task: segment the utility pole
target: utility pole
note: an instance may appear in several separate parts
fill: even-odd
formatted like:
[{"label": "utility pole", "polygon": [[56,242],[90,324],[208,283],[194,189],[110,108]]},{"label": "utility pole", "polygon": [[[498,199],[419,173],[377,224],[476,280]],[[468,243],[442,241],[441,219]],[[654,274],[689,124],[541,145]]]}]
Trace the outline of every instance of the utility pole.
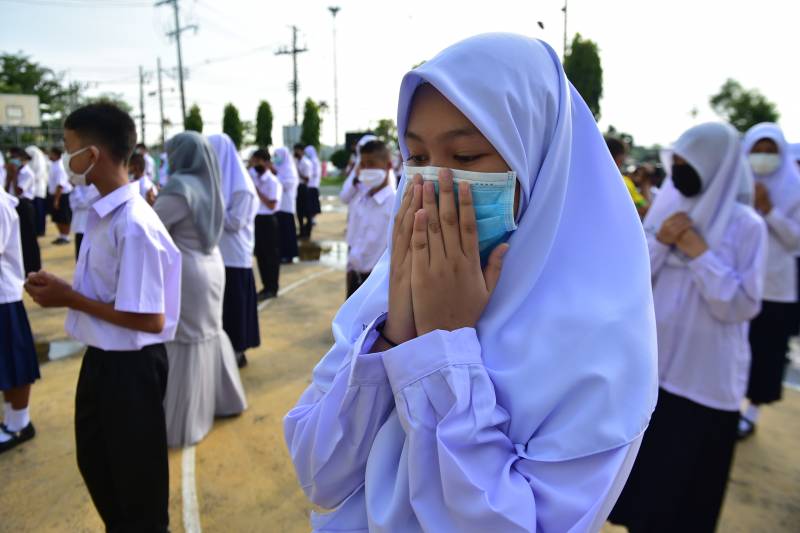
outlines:
[{"label": "utility pole", "polygon": [[291,90],[293,94],[294,104],[294,125],[298,126],[298,100],[299,84],[298,79],[297,56],[298,54],[309,51],[305,48],[301,49],[297,47],[297,37],[298,29],[295,25],[291,26],[293,36],[291,49],[283,47],[276,52],[276,55],[292,55],[293,65],[293,81],[291,85]]},{"label": "utility pole", "polygon": [[564,23],[563,46],[563,57],[562,62],[566,58],[567,48],[567,27],[568,5],[568,0],[565,0],[564,6],[562,10],[564,14]]},{"label": "utility pole", "polygon": [[196,32],[198,27],[194,24],[183,27],[180,26],[179,17],[179,9],[178,0],[160,0],[154,5],[157,7],[162,5],[171,4],[173,8],[175,29],[171,32],[168,32],[167,35],[175,38],[177,47],[178,74],[182,116],[182,125],[185,126],[186,110],[184,84],[184,76],[182,60],[181,38],[181,34],[185,31],[192,29]]},{"label": "utility pole", "polygon": [[140,122],[140,137],[139,142],[146,144],[145,137],[145,117],[144,94],[145,74],[142,66],[140,64],[139,69],[139,76]]},{"label": "utility pole", "polygon": [[158,92],[159,101],[160,121],[161,145],[161,149],[163,152],[165,145],[165,130],[164,107],[163,99],[162,78],[162,71],[160,57],[157,57],[157,70]]},{"label": "utility pole", "polygon": [[332,15],[333,19],[333,57],[334,79],[334,110],[335,132],[335,138],[334,147],[338,146],[339,132],[339,119],[338,96],[338,79],[337,56],[336,20],[336,16],[341,8],[338,6],[332,6],[328,8]]}]

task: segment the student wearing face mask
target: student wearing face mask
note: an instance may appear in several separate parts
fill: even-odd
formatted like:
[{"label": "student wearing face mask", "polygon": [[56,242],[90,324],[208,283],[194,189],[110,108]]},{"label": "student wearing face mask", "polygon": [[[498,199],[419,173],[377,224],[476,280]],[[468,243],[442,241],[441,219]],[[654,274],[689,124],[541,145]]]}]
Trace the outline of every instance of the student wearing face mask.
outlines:
[{"label": "student wearing face mask", "polygon": [[270,155],[267,150],[260,149],[255,151],[251,157],[251,167],[249,173],[253,180],[260,203],[255,220],[255,248],[254,253],[257,259],[260,277],[263,288],[257,295],[259,302],[276,297],[279,289],[280,262],[280,237],[277,213],[283,197],[283,186],[272,171],[273,167]]},{"label": "student wearing face mask", "polygon": [[284,420],[285,437],[301,486],[311,501],[333,512],[311,516],[314,531],[374,531],[511,532],[599,530],[625,482],[657,397],[655,328],[647,249],[640,221],[589,109],[567,80],[557,54],[544,42],[512,34],[485,34],[457,43],[405,75],[401,84],[397,119],[400,146],[407,168],[395,202],[387,249],[364,284],[340,309],[333,322],[335,344],[314,369],[312,382]]},{"label": "student wearing face mask", "polygon": [[38,272],[41,268],[41,254],[37,238],[36,221],[36,209],[34,205],[34,188],[36,180],[34,173],[29,167],[30,157],[26,151],[18,147],[12,147],[9,152],[9,164],[10,174],[7,178],[7,190],[18,199],[16,208],[19,218],[24,270],[26,275],[33,272]]},{"label": "student wearing face mask", "polygon": [[671,180],[666,182],[643,222],[649,245],[659,350],[659,400],[630,478],[612,514],[612,521],[626,525],[630,532],[683,531],[713,532],[721,509],[736,440],[739,406],[744,396],[750,357],[747,335],[748,323],[760,310],[767,243],[766,226],[753,209],[737,201],[740,185],[749,170],[741,153],[738,133],[728,124],[706,123],[689,129],[674,143]]},{"label": "student wearing face mask", "polygon": [[71,227],[73,213],[71,207],[71,195],[74,188],[69,181],[62,162],[62,150],[57,147],[52,147],[49,154],[51,163],[50,168],[48,186],[48,194],[51,217],[59,232],[59,236],[52,244],[59,245],[70,244],[69,236]]},{"label": "student wearing face mask", "polygon": [[388,227],[390,222],[395,192],[389,185],[389,171],[391,167],[390,151],[382,141],[374,140],[361,146],[360,162],[355,181],[356,194],[349,202],[349,218],[346,235],[348,254],[346,286],[348,298],[364,283],[386,248]]},{"label": "student wearing face mask", "polygon": [[766,222],[769,238],[762,312],[751,322],[749,335],[752,352],[752,360],[747,395],[749,405],[742,414],[739,427],[739,436],[744,439],[755,431],[761,405],[772,403],[781,399],[783,378],[787,361],[788,340],[795,328],[792,309],[798,298],[798,277],[796,255],[800,249],[800,174],[781,130],[776,124],[762,123],[751,128],[744,136],[743,149],[748,158],[755,178],[754,199],[755,209]]}]

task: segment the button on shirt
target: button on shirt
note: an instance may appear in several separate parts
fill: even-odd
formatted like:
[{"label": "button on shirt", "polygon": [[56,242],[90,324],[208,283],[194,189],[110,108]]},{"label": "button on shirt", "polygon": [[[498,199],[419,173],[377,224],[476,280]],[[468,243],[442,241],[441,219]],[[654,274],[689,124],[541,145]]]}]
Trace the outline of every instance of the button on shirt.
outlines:
[{"label": "button on shirt", "polygon": [[16,187],[22,191],[21,193],[17,194],[18,197],[33,200],[34,196],[34,188],[35,176],[30,168],[27,164],[18,169],[16,181]]},{"label": "button on shirt", "polygon": [[372,195],[367,191],[359,192],[350,203],[350,208],[346,239],[349,247],[348,262],[348,270],[364,273],[371,271],[377,263],[386,248],[388,237],[387,233],[394,202],[395,192],[391,187],[387,186]]},{"label": "button on shirt", "polygon": [[4,304],[21,301],[23,296],[24,271],[23,266],[20,233],[19,217],[16,211],[17,199],[0,189],[0,304]]},{"label": "button on shirt", "polygon": [[48,193],[51,195],[55,195],[59,186],[62,188],[62,194],[71,194],[73,187],[69,180],[67,174],[63,166],[62,158],[51,163],[48,184]]},{"label": "button on shirt", "polygon": [[82,312],[69,310],[66,321],[66,332],[85,344],[105,350],[138,350],[145,346],[169,341],[174,338],[180,311],[181,255],[156,213],[138,194],[138,185],[132,182],[95,201],[89,210],[86,230],[74,276],[73,288],[88,298],[106,303],[113,303],[115,310],[138,313],[164,313],[165,325],[162,332],[156,334],[137,331],[114,325]]},{"label": "button on shirt", "polygon": [[255,170],[251,168],[249,172],[254,181],[255,187],[263,196],[276,201],[276,205],[275,209],[270,209],[263,203],[259,196],[259,207],[256,215],[271,215],[280,210],[280,205],[283,194],[283,187],[274,174],[267,169],[262,175],[258,176]]}]

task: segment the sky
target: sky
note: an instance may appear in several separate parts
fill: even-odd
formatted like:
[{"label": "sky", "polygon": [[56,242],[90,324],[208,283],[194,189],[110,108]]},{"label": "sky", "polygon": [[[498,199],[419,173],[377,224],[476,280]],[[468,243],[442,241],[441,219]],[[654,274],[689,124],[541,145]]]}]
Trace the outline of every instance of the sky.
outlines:
[{"label": "sky", "polygon": [[[222,109],[229,101],[237,107],[243,120],[254,120],[259,100],[269,100],[275,116],[273,139],[281,140],[281,125],[292,124],[291,56],[275,55],[275,50],[291,44],[291,25],[299,27],[299,45],[309,50],[298,56],[300,116],[305,98],[327,101],[331,110],[323,116],[322,143],[334,144],[333,21],[327,6],[342,7],[336,19],[339,99],[339,142],[343,141],[345,131],[361,131],[374,126],[380,118],[395,118],[399,82],[406,71],[449,45],[474,34],[492,31],[515,32],[543,39],[561,53],[563,46],[563,0],[438,0],[295,0],[280,2],[260,0],[179,0],[181,26],[196,24],[199,30],[183,33],[183,62],[189,73],[185,83],[187,108],[197,102],[205,122],[204,133],[221,132]],[[736,79],[746,87],[758,89],[777,105],[787,139],[800,143],[800,71],[794,63],[800,26],[800,1],[783,0],[568,0],[568,38],[577,33],[598,43],[604,74],[600,127],[604,132],[609,124],[633,135],[636,143],[669,145],[686,129],[699,122],[717,119],[707,102],[728,77]],[[139,115],[139,65],[148,73],[145,88],[145,141],[158,142],[158,98],[147,94],[156,91],[156,58],[174,76],[177,59],[175,42],[165,35],[175,27],[171,5],[156,7],[154,0],[0,0],[0,51],[28,53],[33,60],[66,74],[67,79],[91,83],[89,93],[120,92]],[[181,122],[177,79],[164,75],[165,116],[175,123]]]}]

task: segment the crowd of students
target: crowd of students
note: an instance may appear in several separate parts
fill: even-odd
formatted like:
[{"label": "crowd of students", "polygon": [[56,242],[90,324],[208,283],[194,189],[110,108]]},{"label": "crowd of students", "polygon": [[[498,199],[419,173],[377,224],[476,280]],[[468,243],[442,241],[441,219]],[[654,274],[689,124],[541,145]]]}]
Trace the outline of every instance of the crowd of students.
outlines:
[{"label": "crowd of students", "polygon": [[[285,437],[300,484],[312,502],[332,512],[311,516],[316,531],[597,531],[607,517],[634,532],[715,530],[737,441],[755,433],[760,406],[780,400],[788,341],[800,324],[797,257],[800,252],[800,157],[775,124],[759,124],[742,136],[726,123],[691,126],[669,149],[662,183],[655,166],[642,165],[632,178],[619,179],[626,146],[601,135],[591,113],[566,78],[555,51],[541,41],[510,34],[486,34],[457,43],[404,76],[397,110],[402,178],[398,185],[390,147],[371,135],[360,139],[339,198],[348,205],[347,300],[333,320],[334,345],[315,368],[310,385],[284,420]],[[298,257],[298,238],[309,238],[319,210],[320,160],[314,147],[258,149],[245,165],[227,135],[178,134],[166,144],[166,178],[136,139],[132,118],[111,104],[93,104],[74,111],[65,120],[64,151],[51,150],[51,210],[63,243],[65,224],[73,223],[78,257],[72,286],[40,267],[33,188],[35,151],[11,149],[0,200],[0,382],[6,400],[0,453],[35,436],[27,407],[31,385],[39,376],[31,331],[22,301],[23,288],[43,307],[67,307],[66,332],[87,345],[77,386],[75,426],[78,466],[107,529],[167,531],[168,447],[195,444],[209,432],[216,416],[237,415],[248,407],[238,368],[246,364],[245,351],[260,344],[257,303],[278,294],[280,265]],[[257,292],[251,262],[255,254],[263,287]]]}]

